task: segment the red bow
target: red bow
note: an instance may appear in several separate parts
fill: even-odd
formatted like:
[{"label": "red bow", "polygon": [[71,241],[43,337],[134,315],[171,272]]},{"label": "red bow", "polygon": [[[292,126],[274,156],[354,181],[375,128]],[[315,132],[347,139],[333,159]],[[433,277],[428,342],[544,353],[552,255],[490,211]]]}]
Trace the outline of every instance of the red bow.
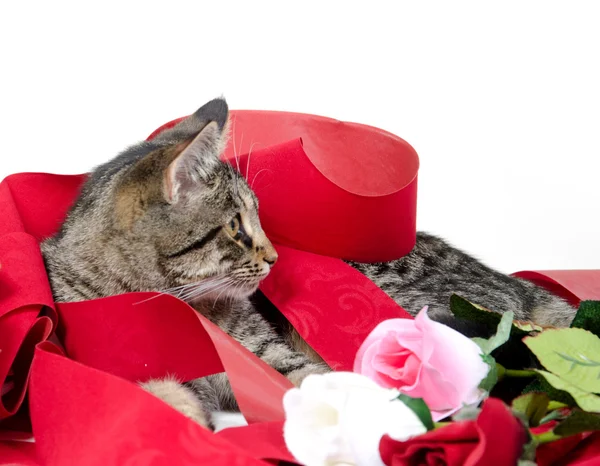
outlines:
[{"label": "red bow", "polygon": [[[291,384],[182,302],[172,297],[135,293],[86,302],[54,305],[37,243],[57,229],[86,176],[21,174],[8,177],[0,185],[0,380],[4,392],[0,406],[0,463],[65,465],[122,464],[135,460],[170,465],[175,457],[183,464],[264,464],[263,459],[293,460],[283,444],[281,397]],[[414,242],[417,158],[407,143],[378,129],[309,116],[266,112],[231,112],[236,138],[244,134],[245,142],[238,145],[240,171],[247,176],[261,200],[261,218],[268,235],[274,239],[281,259],[261,289],[332,366],[349,369],[357,346],[374,325],[385,318],[407,314],[371,282],[337,258],[383,260],[401,256],[410,250]],[[241,409],[252,425],[212,434],[137,387],[133,382],[172,373],[186,380],[223,370],[228,373]],[[45,340],[55,327],[62,348]],[[37,443],[14,441],[31,436],[32,431]],[[231,143],[225,156],[235,164]],[[29,383],[29,408],[22,402]],[[340,162],[343,153],[350,159],[347,166]]]}]

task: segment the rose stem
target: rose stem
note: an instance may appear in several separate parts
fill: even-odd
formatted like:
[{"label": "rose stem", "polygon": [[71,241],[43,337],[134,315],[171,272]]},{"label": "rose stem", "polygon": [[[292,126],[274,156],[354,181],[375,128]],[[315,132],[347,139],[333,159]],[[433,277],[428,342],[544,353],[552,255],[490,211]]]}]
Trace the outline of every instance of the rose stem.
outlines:
[{"label": "rose stem", "polygon": [[536,375],[536,371],[524,370],[505,369],[505,371],[503,375],[507,377],[518,377],[522,378],[527,377],[532,377]]}]

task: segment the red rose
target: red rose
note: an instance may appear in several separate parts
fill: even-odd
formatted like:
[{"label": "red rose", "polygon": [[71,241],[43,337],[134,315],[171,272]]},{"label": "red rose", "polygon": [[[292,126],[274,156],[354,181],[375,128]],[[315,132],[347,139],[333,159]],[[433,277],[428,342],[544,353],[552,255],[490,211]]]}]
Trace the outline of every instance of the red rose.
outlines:
[{"label": "red rose", "polygon": [[[565,438],[538,446],[536,453],[536,461],[539,466],[592,466],[600,464],[600,432],[587,432],[565,437]],[[552,429],[557,425],[557,421],[552,421],[536,428],[532,429],[533,433],[538,434]]]},{"label": "red rose", "polygon": [[488,398],[484,403],[481,413],[476,420],[456,422],[403,442],[396,441],[386,436],[381,441],[380,450],[383,461],[389,466],[419,466],[423,465],[440,466],[515,466],[521,454],[523,445],[527,440],[527,433],[520,421],[514,417],[509,408],[498,399]]}]

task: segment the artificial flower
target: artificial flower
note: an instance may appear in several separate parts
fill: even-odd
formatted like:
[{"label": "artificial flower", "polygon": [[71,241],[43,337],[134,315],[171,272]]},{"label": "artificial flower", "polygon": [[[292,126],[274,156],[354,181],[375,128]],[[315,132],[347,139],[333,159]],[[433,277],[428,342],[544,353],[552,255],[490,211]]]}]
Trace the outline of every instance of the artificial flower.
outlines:
[{"label": "artificial flower", "polygon": [[381,454],[386,465],[403,466],[423,465],[428,466],[444,465],[449,466],[509,466],[516,465],[528,438],[525,428],[502,401],[489,397],[484,403],[481,412],[476,420],[455,422],[404,442],[400,442],[387,437],[383,438],[381,444]]},{"label": "artificial flower", "polygon": [[392,438],[405,440],[425,432],[426,428],[413,411],[397,399],[398,391],[385,389],[361,374],[345,372],[334,372],[319,375],[310,375],[304,380],[299,388],[293,388],[286,393],[283,400],[286,416],[284,427],[284,437],[288,448],[298,461],[308,466],[334,465],[343,464],[362,466],[376,466],[383,465],[379,451],[379,443],[385,433]]},{"label": "artificial flower", "polygon": [[434,421],[447,417],[465,405],[477,404],[484,398],[485,392],[477,387],[490,370],[489,365],[482,360],[482,352],[478,345],[462,334],[443,324],[430,320],[425,306],[414,319],[390,319],[382,322],[374,328],[358,350],[353,371],[367,376],[383,387],[396,389],[405,394],[414,398],[422,398],[431,410]]}]

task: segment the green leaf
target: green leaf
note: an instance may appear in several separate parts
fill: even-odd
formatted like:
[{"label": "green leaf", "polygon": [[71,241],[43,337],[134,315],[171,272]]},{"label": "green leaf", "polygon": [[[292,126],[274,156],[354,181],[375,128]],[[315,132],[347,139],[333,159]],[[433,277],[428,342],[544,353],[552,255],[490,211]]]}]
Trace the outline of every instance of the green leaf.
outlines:
[{"label": "green leaf", "polygon": [[450,299],[450,305],[451,311],[455,316],[466,320],[483,324],[491,330],[496,329],[501,319],[501,314],[493,311],[488,310],[478,305],[474,304],[463,298],[455,294],[453,294]]},{"label": "green leaf", "polygon": [[428,407],[422,398],[413,398],[409,396],[404,394],[400,394],[397,398],[401,401],[416,414],[428,431],[433,430],[434,428],[434,423],[432,418],[431,413]]},{"label": "green leaf", "polygon": [[514,399],[512,403],[512,408],[514,412],[522,415],[530,427],[535,427],[539,425],[541,420],[547,412],[548,405],[550,401],[549,397],[545,393],[539,392],[532,392],[520,396]]},{"label": "green leaf", "polygon": [[514,320],[513,323],[514,327],[528,334],[530,334],[536,332],[540,332],[544,330],[544,327],[541,326],[529,321],[524,321]]},{"label": "green leaf", "polygon": [[522,393],[524,394],[532,392],[541,392],[546,393],[551,400],[555,400],[564,403],[569,406],[577,406],[577,405],[573,397],[567,392],[554,387],[545,380],[542,376],[538,374],[538,377],[531,382],[523,389]]},{"label": "green leaf", "polygon": [[590,331],[600,338],[600,301],[582,301],[574,319],[571,324],[571,328],[581,328]]},{"label": "green leaf", "polygon": [[586,391],[575,385],[561,378],[556,375],[539,369],[537,372],[544,377],[545,380],[556,389],[568,392],[573,398],[577,404],[582,410],[592,412],[600,412],[600,396],[594,394]]},{"label": "green leaf", "polygon": [[566,328],[564,329],[553,329],[547,330],[533,337],[527,337],[523,341],[538,358],[543,367],[558,376],[565,381],[587,392],[600,392],[600,338],[589,331],[577,328]]},{"label": "green leaf", "polygon": [[[450,297],[450,308],[452,313],[458,318],[473,322],[476,322],[485,326],[491,331],[497,330],[503,314],[487,309],[479,305],[473,303],[455,294]],[[512,336],[520,339],[530,334],[544,330],[544,328],[529,321],[513,321]]]},{"label": "green leaf", "polygon": [[600,430],[600,415],[583,411],[575,410],[563,421],[554,428],[553,432],[558,435],[565,436],[574,435],[582,432],[595,431]]},{"label": "green leaf", "polygon": [[502,315],[500,322],[498,324],[496,332],[493,336],[488,339],[485,339],[476,337],[471,339],[482,349],[484,354],[491,354],[491,352],[505,343],[509,340],[514,316],[514,312],[510,311]]},{"label": "green leaf", "polygon": [[498,381],[498,370],[497,365],[495,359],[491,355],[487,354],[481,355],[483,361],[488,364],[490,368],[485,378],[480,382],[479,387],[489,393]]}]

